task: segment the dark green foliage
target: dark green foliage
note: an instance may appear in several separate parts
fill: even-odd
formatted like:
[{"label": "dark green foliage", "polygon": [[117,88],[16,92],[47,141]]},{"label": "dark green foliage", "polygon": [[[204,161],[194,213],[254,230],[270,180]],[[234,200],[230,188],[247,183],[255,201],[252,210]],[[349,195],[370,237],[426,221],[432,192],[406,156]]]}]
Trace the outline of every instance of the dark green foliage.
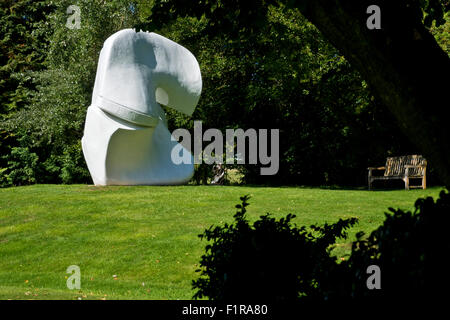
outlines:
[{"label": "dark green foliage", "polygon": [[1,171],[4,175],[3,179],[7,180],[1,184],[5,185],[15,185],[17,186],[31,184],[36,182],[36,171],[38,160],[38,156],[34,153],[29,151],[28,147],[13,147],[10,154],[6,157],[7,161],[8,168]]},{"label": "dark green foliage", "polygon": [[450,11],[450,1],[446,0],[419,0],[420,5],[423,11],[423,22],[426,27],[431,27],[434,20],[437,27],[445,23],[444,12]]},{"label": "dark green foliage", "polygon": [[228,33],[235,37],[238,37],[243,34],[247,34],[255,32],[259,32],[266,22],[266,15],[269,3],[274,3],[274,1],[256,0],[238,1],[240,0],[204,1],[193,1],[173,0],[169,1],[159,0],[150,2],[146,1],[138,1],[138,7],[147,7],[149,15],[144,18],[142,23],[137,25],[138,28],[150,27],[152,29],[158,29],[163,25],[180,17],[191,16],[199,19],[203,16],[207,19],[209,28],[205,30],[205,33],[210,35],[224,33]]},{"label": "dark green foliage", "polygon": [[[195,114],[196,119],[201,119],[208,127],[223,128],[280,128],[280,172],[274,177],[261,177],[257,166],[247,166],[243,168],[246,183],[266,183],[320,185],[362,185],[366,180],[366,168],[374,163],[382,164],[387,156],[420,153],[418,149],[409,142],[410,135],[404,135],[399,128],[404,124],[395,120],[378,98],[374,99],[367,86],[360,76],[322,36],[298,11],[304,11],[308,1],[259,1],[239,2],[228,0],[218,2],[200,1],[186,2],[175,0],[171,1],[154,1],[147,5],[148,13],[142,25],[146,27],[174,26],[195,17],[204,23],[195,33],[195,28],[187,28],[188,36],[177,39],[194,52],[199,59],[204,77],[205,89]],[[422,0],[405,0],[400,3],[409,5],[417,16],[417,21],[425,20],[427,26],[437,26],[444,22],[443,13],[449,9],[448,1]],[[435,34],[441,45],[445,46],[446,33],[444,24]],[[399,21],[406,17],[398,14]],[[429,171],[434,171],[432,161]]]},{"label": "dark green foliage", "polygon": [[341,220],[335,224],[319,227],[313,225],[310,231],[304,227],[298,228],[290,222],[295,216],[290,214],[278,221],[266,214],[251,226],[245,216],[248,197],[243,196],[242,204],[235,206],[240,210],[234,215],[235,223],[208,229],[199,237],[213,242],[206,246],[206,254],[202,256],[200,263],[201,267],[201,277],[193,282],[193,286],[197,291],[193,298],[208,297],[215,300],[258,301],[289,301],[294,300],[301,296],[315,296],[319,292],[327,295],[334,279],[330,276],[338,269],[335,258],[330,256],[329,252],[330,248],[337,238],[346,238],[345,230],[356,223],[356,219]]},{"label": "dark green foliage", "polygon": [[39,157],[35,153],[30,151],[25,140],[26,136],[22,136],[19,142],[20,142],[21,146],[15,147],[12,148],[9,154],[2,156],[3,160],[7,163],[7,168],[0,168],[1,177],[0,184],[1,186],[20,185],[26,185],[35,183],[37,174]]},{"label": "dark green foliage", "polygon": [[[386,214],[386,221],[366,239],[361,238],[353,244],[351,257],[346,263],[352,279],[352,296],[359,297],[381,296],[385,298],[394,298],[400,296],[407,297],[430,297],[439,296],[444,288],[449,288],[448,266],[446,262],[450,249],[450,243],[448,239],[448,227],[450,223],[450,196],[448,192],[442,191],[438,200],[434,202],[432,198],[418,199],[415,204],[415,211],[413,212],[390,208],[391,215]],[[379,266],[381,270],[381,284],[382,290],[367,290],[365,283],[367,276],[366,267],[373,264]]]},{"label": "dark green foliage", "polygon": [[[12,76],[16,72],[24,72],[28,70],[40,70],[45,56],[44,50],[46,43],[45,35],[48,31],[43,28],[37,29],[46,22],[46,17],[55,7],[47,1],[23,0],[2,0],[0,3],[0,115],[6,112],[12,111],[23,106],[26,101],[22,90],[16,91],[19,85],[18,79]],[[27,83],[28,88],[31,88],[29,83]]]},{"label": "dark green foliage", "polygon": [[[280,128],[280,170],[276,176],[261,176],[257,165],[236,166],[244,175],[242,182],[256,184],[346,185],[363,185],[366,181],[366,167],[374,165],[382,165],[388,155],[414,154],[419,152],[400,131],[398,124],[379,101],[372,96],[366,83],[342,56],[300,12],[303,1],[226,0],[222,1],[164,1],[92,0],[17,1],[5,0],[0,5],[0,153],[1,179],[6,182],[9,155],[14,148],[26,148],[38,156],[38,167],[35,171],[36,183],[90,182],[80,145],[86,111],[90,103],[98,56],[104,40],[117,30],[134,26],[161,34],[187,47],[199,60],[203,79],[203,93],[194,114],[190,118],[168,109],[169,129],[182,128],[192,129],[193,120],[203,120],[203,131],[213,127],[223,130],[229,128]],[[440,26],[443,12],[448,12],[448,1],[426,0],[411,0],[418,14],[433,22],[430,29],[448,53],[448,22]],[[66,8],[73,3],[81,7],[82,28],[70,30],[65,25],[67,17]],[[201,164],[194,178],[196,182],[206,181],[212,170]],[[28,145],[18,142],[26,131]],[[428,180],[432,183],[438,183],[431,174]],[[434,163],[429,162],[432,174]]]},{"label": "dark green foliage", "polygon": [[[365,240],[360,232],[357,241],[353,242],[351,255],[349,259],[340,263],[330,253],[337,238],[345,238],[347,229],[355,224],[356,219],[341,220],[334,224],[321,226],[312,226],[310,230],[292,225],[291,220],[296,216],[290,215],[278,221],[266,214],[251,226],[245,217],[248,197],[241,197],[242,203],[236,207],[240,210],[234,215],[235,223],[208,229],[199,236],[213,243],[206,245],[206,252],[201,259],[201,277],[193,282],[193,288],[198,290],[193,298],[207,297],[214,300],[263,301],[283,301],[312,298],[322,300],[379,298],[389,301],[403,298],[438,297],[449,285],[447,257],[450,247],[447,228],[450,222],[450,193],[442,191],[438,200],[434,202],[432,198],[418,199],[415,204],[416,209],[414,213],[391,209],[392,215],[386,214],[386,221]],[[381,271],[381,290],[369,290],[366,283],[369,276],[366,269],[373,264],[379,266]]]},{"label": "dark green foliage", "polygon": [[[2,140],[0,151],[6,155],[0,163],[0,167],[6,168],[0,174],[4,175],[10,172],[30,172],[28,163],[14,160],[14,168],[9,167],[6,159],[18,157],[9,154],[18,147],[24,147],[23,151],[30,150],[38,157],[39,161],[33,171],[33,178],[27,182],[50,183],[86,183],[91,181],[83,156],[80,141],[82,136],[87,107],[89,106],[95,77],[98,55],[105,39],[113,33],[134,24],[134,15],[131,11],[127,0],[101,1],[80,0],[76,2],[81,11],[82,29],[70,29],[66,27],[67,14],[66,9],[74,1],[64,0],[52,1],[52,6],[32,4],[32,14],[25,10],[25,3],[30,1],[8,1],[3,12],[15,12],[18,6],[25,18],[27,29],[22,32],[25,39],[43,40],[39,43],[45,50],[34,52],[39,54],[40,69],[30,62],[28,68],[10,68],[11,76],[16,82],[16,88],[9,89],[9,93],[18,103],[10,106],[7,113],[1,115],[0,132]],[[14,184],[23,182],[3,176],[2,180]],[[11,59],[17,63],[22,61],[19,55]],[[27,141],[26,146],[18,141]],[[4,41],[9,39],[8,33]],[[20,38],[14,39],[20,43]]]},{"label": "dark green foliage", "polygon": [[195,54],[200,63],[204,85],[202,96],[192,118],[188,119],[173,112],[169,113],[169,127],[173,129],[177,127],[192,128],[192,119],[202,120],[204,131],[211,127],[223,130],[230,128],[280,128],[280,170],[276,176],[261,176],[259,167],[255,165],[237,166],[244,175],[244,182],[254,184],[355,185],[365,184],[367,172],[366,168],[374,163],[384,163],[386,155],[416,152],[400,132],[392,116],[384,111],[370,94],[366,84],[339,53],[325,41],[317,29],[304,18],[298,10],[269,6],[266,15],[267,23],[260,27],[260,33],[249,32],[241,33],[235,37],[226,30],[218,34],[205,31],[211,28],[207,19],[181,18],[161,30],[162,34],[184,45]]},{"label": "dark green foliage", "polygon": [[[0,179],[3,185],[13,181],[21,182],[12,176],[8,177],[4,174],[11,174],[17,171],[21,165],[17,157],[17,152],[24,154],[25,149],[33,147],[31,145],[25,146],[19,142],[20,136],[6,129],[2,124],[3,120],[29,103],[31,94],[35,87],[30,76],[26,76],[33,71],[42,70],[45,57],[45,49],[47,42],[46,36],[52,30],[45,26],[48,14],[54,10],[53,4],[46,1],[24,0],[2,0],[0,4],[0,156],[0,168],[4,168],[0,174]],[[21,171],[30,171],[27,164],[23,164]],[[8,168],[8,161],[14,162],[14,167]],[[26,178],[28,184],[36,180]],[[15,155],[9,154],[15,149]],[[23,76],[18,75],[20,72]]]}]

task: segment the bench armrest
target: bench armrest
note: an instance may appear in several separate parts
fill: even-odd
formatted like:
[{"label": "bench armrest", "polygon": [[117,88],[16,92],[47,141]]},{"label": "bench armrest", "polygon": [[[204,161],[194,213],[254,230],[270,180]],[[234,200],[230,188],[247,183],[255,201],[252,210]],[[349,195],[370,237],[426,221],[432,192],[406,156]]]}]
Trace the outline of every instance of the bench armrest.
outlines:
[{"label": "bench armrest", "polygon": [[385,169],[384,165],[383,167],[369,167],[366,169],[371,170],[385,170]]}]

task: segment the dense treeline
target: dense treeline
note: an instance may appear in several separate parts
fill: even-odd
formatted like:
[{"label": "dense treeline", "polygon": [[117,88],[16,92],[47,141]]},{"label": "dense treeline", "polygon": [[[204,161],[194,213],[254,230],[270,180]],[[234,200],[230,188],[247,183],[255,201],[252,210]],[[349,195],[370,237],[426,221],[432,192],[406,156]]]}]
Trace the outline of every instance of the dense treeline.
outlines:
[{"label": "dense treeline", "polygon": [[[76,3],[81,9],[81,29],[66,28],[67,8],[73,1],[18,1],[3,1],[0,5],[0,25],[2,29],[0,41],[0,109],[1,117],[0,136],[0,182],[3,186],[36,183],[62,183],[91,182],[83,157],[80,144],[86,110],[90,102],[98,55],[105,39],[120,29],[134,27],[154,31],[183,45],[193,52],[200,64],[204,86],[199,105],[191,118],[167,110],[171,130],[180,127],[191,129],[195,120],[203,120],[203,128],[280,128],[280,172],[275,176],[259,176],[259,168],[253,165],[236,167],[244,173],[244,181],[250,183],[302,184],[307,185],[365,185],[366,166],[382,164],[386,156],[419,152],[399,130],[399,125],[372,94],[366,83],[334,47],[323,38],[317,29],[294,8],[248,2],[249,10],[256,10],[259,19],[246,19],[243,13],[237,19],[228,11],[215,10],[213,15],[183,15],[170,20],[157,2],[120,0],[108,1],[81,0]],[[449,53],[449,15],[443,26],[430,25],[431,30],[442,47]]]}]

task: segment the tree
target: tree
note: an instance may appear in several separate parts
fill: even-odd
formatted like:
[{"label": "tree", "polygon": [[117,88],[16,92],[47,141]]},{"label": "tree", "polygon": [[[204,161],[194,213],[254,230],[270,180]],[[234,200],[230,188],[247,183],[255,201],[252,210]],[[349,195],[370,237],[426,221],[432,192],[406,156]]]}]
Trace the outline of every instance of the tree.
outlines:
[{"label": "tree", "polygon": [[[31,68],[18,68],[13,74],[20,84],[29,83],[25,86],[18,86],[17,90],[12,89],[12,96],[17,95],[18,90],[24,93],[26,101],[6,115],[1,127],[7,134],[14,136],[16,141],[10,144],[1,164],[9,166],[0,171],[10,184],[33,182],[48,183],[60,183],[89,182],[89,175],[81,149],[81,140],[87,108],[90,104],[99,53],[106,38],[118,30],[132,26],[137,21],[129,0],[99,1],[82,0],[77,2],[81,10],[81,29],[71,29],[66,27],[68,16],[67,9],[73,2],[69,0],[52,1],[52,6],[42,23],[34,25],[24,33],[31,38],[35,35],[43,35],[43,54],[40,58],[41,68],[36,70]],[[4,11],[12,11],[17,4],[12,0]],[[35,159],[39,158],[39,163],[19,161],[23,158]],[[46,12],[40,7],[34,8],[42,16]],[[12,63],[18,63],[19,59],[13,57]],[[27,173],[24,177],[20,177],[23,172]],[[27,166],[22,169],[20,165]],[[27,178],[32,175],[33,179]]]},{"label": "tree", "polygon": [[[5,156],[0,158],[0,173],[9,181],[21,172],[30,172],[37,182],[88,182],[89,178],[80,145],[86,109],[90,102],[98,55],[104,40],[115,31],[132,26],[159,33],[183,45],[193,52],[200,63],[204,85],[201,99],[193,117],[189,118],[168,110],[169,128],[192,128],[193,119],[202,120],[204,130],[212,127],[224,130],[228,128],[280,128],[280,172],[275,176],[260,176],[256,165],[239,166],[245,174],[245,182],[256,183],[360,185],[365,178],[365,167],[384,160],[386,154],[417,152],[394,124],[393,116],[382,109],[389,99],[373,98],[369,88],[375,93],[374,86],[363,78],[300,12],[308,9],[299,1],[227,0],[212,2],[118,0],[110,1],[78,1],[81,11],[81,29],[66,28],[68,0],[57,0],[46,6],[42,3],[23,0],[2,2],[1,21],[5,23],[5,36],[0,41],[1,76],[0,85],[4,90],[0,96],[2,118],[0,150]],[[427,25],[434,20],[439,21],[442,12],[436,9],[435,1],[422,1]],[[430,29],[443,45],[449,47],[447,29],[449,24],[441,26],[433,24]],[[20,168],[19,154],[39,159],[38,163],[31,162],[27,168]],[[425,137],[438,134],[442,128],[430,128],[425,124],[423,130],[431,130]],[[23,23],[25,27],[12,28],[15,22]],[[392,96],[394,89],[389,87],[388,98],[396,100]],[[19,181],[35,181],[26,177]],[[434,143],[424,143],[430,149]],[[431,158],[432,167],[438,164]],[[408,126],[403,132],[410,133]]]},{"label": "tree", "polygon": [[13,111],[18,108],[23,107],[25,98],[20,94],[24,91],[16,91],[20,82],[12,75],[17,72],[24,72],[28,70],[41,70],[43,67],[42,63],[45,57],[45,53],[44,49],[46,44],[45,37],[48,31],[43,28],[37,31],[38,27],[45,24],[46,16],[55,8],[46,1],[41,1],[21,0],[17,1],[5,0],[0,3],[0,28],[1,32],[0,45],[0,114]]},{"label": "tree", "polygon": [[[243,27],[249,22],[219,13],[198,17],[179,17],[164,24],[161,18],[170,10],[154,8],[150,22],[138,27],[157,32],[185,46],[194,53],[200,63],[204,86],[201,98],[192,118],[182,116],[169,110],[169,128],[183,127],[192,129],[192,119],[202,120],[204,129],[211,127],[223,130],[230,128],[280,128],[280,171],[274,176],[260,176],[258,166],[253,165],[237,166],[244,174],[244,183],[304,184],[311,185],[360,185],[366,178],[365,168],[372,163],[384,160],[387,153],[413,150],[396,127],[389,113],[384,112],[373,100],[360,76],[337,51],[323,38],[318,30],[302,16],[298,9],[259,4],[261,22],[255,28]],[[246,3],[239,3],[244,11],[248,9]],[[230,9],[230,1],[225,9]]]},{"label": "tree", "polygon": [[[45,58],[46,35],[51,31],[47,28],[38,28],[45,25],[47,15],[54,9],[53,5],[47,1],[15,0],[17,1],[7,0],[0,2],[0,155],[0,171],[2,175],[0,179],[0,186],[4,179],[3,175],[6,170],[1,168],[9,166],[8,161],[4,156],[14,151],[10,148],[18,143],[16,135],[2,127],[1,122],[11,114],[24,107],[29,101],[31,91],[35,89],[30,77],[17,78],[17,73],[25,73],[44,69],[43,62]],[[23,146],[22,152],[27,149]]]},{"label": "tree", "polygon": [[[450,185],[450,127],[447,122],[446,101],[448,106],[448,94],[450,67],[450,58],[439,46],[422,21],[422,12],[419,1],[409,0],[396,1],[382,0],[376,2],[367,0],[357,1],[318,0],[316,1],[295,1],[293,4],[299,7],[302,12],[349,61],[361,74],[368,83],[372,91],[396,117],[401,128],[430,160],[439,172],[445,184]],[[381,30],[371,30],[366,27],[367,16],[366,9],[373,4],[377,4],[381,9]],[[425,18],[425,23],[429,24],[434,17],[439,23],[442,19],[442,5],[437,1],[430,0],[425,8],[429,13]],[[450,9],[447,1],[446,10]]]},{"label": "tree", "polygon": [[[276,4],[285,3],[300,10],[346,58],[367,82],[372,92],[391,112],[396,118],[401,129],[417,146],[438,170],[443,182],[450,186],[450,128],[446,121],[444,105],[447,95],[449,82],[436,75],[448,76],[450,72],[450,58],[439,46],[427,28],[434,20],[439,24],[443,22],[443,12],[449,9],[448,1],[399,0],[395,1],[383,0],[377,1],[361,0],[302,0],[272,1],[256,0],[241,2],[234,0],[216,2],[192,1],[188,3],[178,0],[171,1],[155,1],[146,25],[157,26],[180,16],[206,17],[211,20],[209,33],[223,33],[238,37],[260,31],[266,19],[268,4]],[[382,9],[381,30],[371,30],[367,28],[366,21],[369,17],[366,9],[375,3]]]}]

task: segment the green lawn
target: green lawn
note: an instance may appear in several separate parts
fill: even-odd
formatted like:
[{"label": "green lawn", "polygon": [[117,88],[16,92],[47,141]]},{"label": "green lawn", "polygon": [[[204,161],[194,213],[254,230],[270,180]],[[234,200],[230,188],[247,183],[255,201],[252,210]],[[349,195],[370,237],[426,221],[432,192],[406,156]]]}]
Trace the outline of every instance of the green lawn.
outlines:
[{"label": "green lawn", "polygon": [[[353,240],[357,231],[370,232],[382,223],[388,206],[412,209],[415,199],[424,196],[437,196],[441,188],[407,191],[401,190],[387,191],[337,190],[287,187],[283,188],[222,186],[134,187],[97,187],[82,185],[36,185],[32,186],[0,189],[0,299],[190,299],[193,294],[190,283],[197,275],[194,271],[204,250],[205,241],[200,241],[197,235],[210,225],[231,222],[239,197],[245,194],[251,194],[248,216],[252,222],[267,211],[279,218],[291,212],[297,215],[294,221],[297,225],[334,222],[340,218],[357,217],[360,223],[350,231],[350,239],[339,245],[335,252],[341,257],[349,253],[349,241]],[[66,286],[66,268],[71,265],[78,265],[81,269],[81,290],[69,290]]]}]

